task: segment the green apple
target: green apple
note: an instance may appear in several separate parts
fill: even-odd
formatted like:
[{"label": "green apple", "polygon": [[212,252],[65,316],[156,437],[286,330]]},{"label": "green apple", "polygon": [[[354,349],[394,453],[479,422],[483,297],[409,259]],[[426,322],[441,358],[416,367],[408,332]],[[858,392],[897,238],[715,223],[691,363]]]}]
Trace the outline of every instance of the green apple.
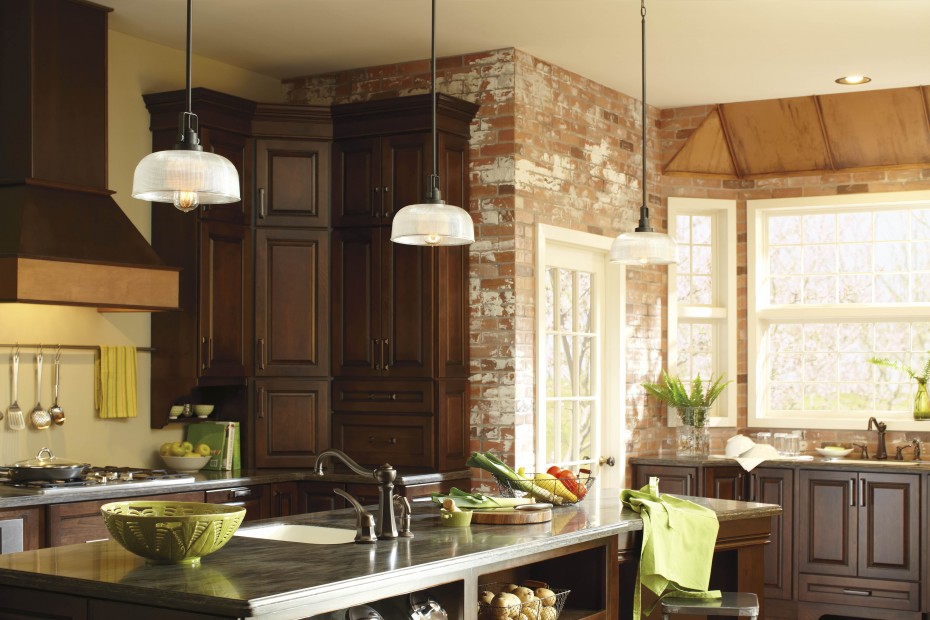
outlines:
[{"label": "green apple", "polygon": [[192,443],[188,441],[183,441],[182,444],[185,454],[188,454],[194,451],[194,447]]},{"label": "green apple", "polygon": [[170,456],[183,456],[188,453],[181,441],[179,442],[175,442],[171,443],[170,452]]},{"label": "green apple", "polygon": [[170,456],[171,452],[172,442],[167,442],[160,445],[159,453],[164,456]]},{"label": "green apple", "polygon": [[201,456],[211,456],[211,450],[210,446],[204,443],[200,443],[195,447],[194,452],[195,454]]}]

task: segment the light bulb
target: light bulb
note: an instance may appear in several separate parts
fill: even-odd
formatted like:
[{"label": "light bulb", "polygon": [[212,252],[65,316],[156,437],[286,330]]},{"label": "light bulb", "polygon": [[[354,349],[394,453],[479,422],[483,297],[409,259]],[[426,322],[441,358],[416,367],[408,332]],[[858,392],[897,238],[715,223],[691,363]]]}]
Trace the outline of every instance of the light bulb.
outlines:
[{"label": "light bulb", "polygon": [[441,238],[439,234],[435,233],[428,233],[425,238],[425,243],[430,246],[436,246],[440,244]]},{"label": "light bulb", "polygon": [[199,205],[199,199],[197,191],[174,191],[173,203],[176,208],[183,212],[188,212],[196,209]]}]

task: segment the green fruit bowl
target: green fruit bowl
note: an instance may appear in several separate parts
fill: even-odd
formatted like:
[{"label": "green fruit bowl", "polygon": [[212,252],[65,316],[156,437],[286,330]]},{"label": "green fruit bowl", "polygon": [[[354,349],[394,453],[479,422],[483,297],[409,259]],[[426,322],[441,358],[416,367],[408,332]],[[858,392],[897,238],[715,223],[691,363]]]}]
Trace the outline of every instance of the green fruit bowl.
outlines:
[{"label": "green fruit bowl", "polygon": [[203,468],[209,461],[212,456],[178,456],[160,455],[167,468],[179,472],[196,472]]},{"label": "green fruit bowl", "polygon": [[150,564],[184,564],[197,565],[203,557],[223,547],[232,537],[242,522],[247,510],[242,507],[192,502],[137,501],[114,502],[103,505],[101,511],[107,528],[113,539],[129,551],[146,559]]}]

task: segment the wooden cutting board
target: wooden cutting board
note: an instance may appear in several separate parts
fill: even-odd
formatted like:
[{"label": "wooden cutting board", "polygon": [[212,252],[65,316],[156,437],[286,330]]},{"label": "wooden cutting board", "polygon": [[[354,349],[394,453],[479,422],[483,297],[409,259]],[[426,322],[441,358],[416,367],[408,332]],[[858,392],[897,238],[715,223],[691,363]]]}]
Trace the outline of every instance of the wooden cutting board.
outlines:
[{"label": "wooden cutting board", "polygon": [[472,523],[485,524],[504,524],[508,525],[519,524],[533,524],[551,521],[552,517],[552,510],[550,509],[532,511],[520,510],[502,509],[485,511],[475,510],[472,511]]}]

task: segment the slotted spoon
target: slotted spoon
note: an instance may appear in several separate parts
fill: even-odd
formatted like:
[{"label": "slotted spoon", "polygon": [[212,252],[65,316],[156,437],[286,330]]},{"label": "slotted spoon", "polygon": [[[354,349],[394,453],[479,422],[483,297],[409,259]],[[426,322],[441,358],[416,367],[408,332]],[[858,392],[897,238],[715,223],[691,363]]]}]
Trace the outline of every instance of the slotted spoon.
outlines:
[{"label": "slotted spoon", "polygon": [[42,406],[40,401],[41,395],[43,356],[40,348],[40,352],[36,354],[35,360],[37,377],[36,384],[37,402],[30,415],[30,420],[32,424],[36,429],[41,430],[47,429],[51,424],[51,415]]},{"label": "slotted spoon", "polygon": [[25,420],[23,412],[18,403],[18,379],[19,357],[19,351],[17,347],[11,355],[12,363],[11,362],[13,380],[12,391],[13,401],[7,411],[8,425],[11,430],[21,430],[25,429]]}]

